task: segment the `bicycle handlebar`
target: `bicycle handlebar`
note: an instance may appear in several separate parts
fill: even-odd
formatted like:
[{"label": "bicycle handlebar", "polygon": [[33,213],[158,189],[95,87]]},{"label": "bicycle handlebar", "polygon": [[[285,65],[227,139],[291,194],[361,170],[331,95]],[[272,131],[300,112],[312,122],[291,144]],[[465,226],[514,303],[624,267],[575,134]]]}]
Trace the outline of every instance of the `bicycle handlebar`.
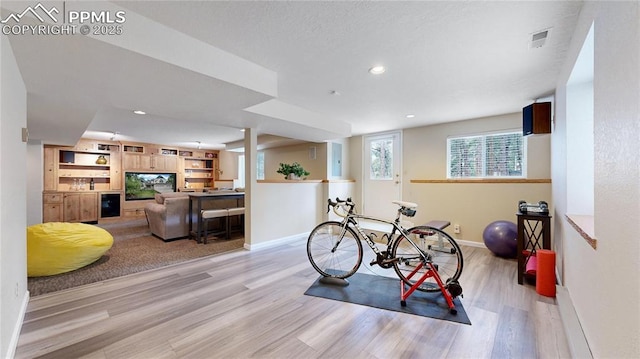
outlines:
[{"label": "bicycle handlebar", "polygon": [[338,197],[336,197],[336,201],[335,202],[330,199],[328,199],[327,211],[328,213],[333,207],[334,212],[338,215],[342,217],[344,217],[344,215],[337,212],[337,208],[340,207],[347,207],[347,212],[349,213],[353,213],[353,209],[355,206],[355,204],[350,197],[345,200],[342,200]]}]

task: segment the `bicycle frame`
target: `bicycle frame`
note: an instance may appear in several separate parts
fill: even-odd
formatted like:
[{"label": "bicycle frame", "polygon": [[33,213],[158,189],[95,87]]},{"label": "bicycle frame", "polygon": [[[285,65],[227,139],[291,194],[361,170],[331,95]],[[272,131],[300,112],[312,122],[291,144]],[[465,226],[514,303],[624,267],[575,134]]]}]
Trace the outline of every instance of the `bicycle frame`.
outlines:
[{"label": "bicycle frame", "polygon": [[360,237],[362,238],[378,257],[382,255],[381,251],[371,238],[360,226],[357,221],[359,219],[369,220],[381,223],[392,225],[392,229],[388,236],[386,248],[390,248],[398,236],[394,238],[395,231],[397,231],[406,238],[409,243],[413,246],[422,257],[424,263],[427,263],[430,259],[411,239],[406,229],[402,226],[400,224],[401,213],[402,207],[398,210],[398,215],[394,221],[390,221],[386,219],[353,213],[353,208],[349,210],[341,223],[342,229],[339,239],[334,246],[334,251],[339,245],[347,230],[346,228],[351,224],[351,227],[355,228]]}]

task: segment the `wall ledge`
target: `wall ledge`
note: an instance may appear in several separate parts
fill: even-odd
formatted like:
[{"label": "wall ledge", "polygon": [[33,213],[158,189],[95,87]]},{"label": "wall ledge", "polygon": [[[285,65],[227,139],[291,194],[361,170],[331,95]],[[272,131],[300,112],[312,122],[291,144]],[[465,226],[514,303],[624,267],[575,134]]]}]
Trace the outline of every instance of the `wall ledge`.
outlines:
[{"label": "wall ledge", "polygon": [[259,184],[264,183],[279,183],[294,184],[313,183],[321,183],[324,181],[322,180],[287,180],[283,179],[281,180],[257,180],[258,185]]},{"label": "wall ledge", "polygon": [[321,181],[324,183],[355,183],[356,181],[352,179],[326,179]]},{"label": "wall ledge", "polygon": [[551,179],[537,179],[515,178],[484,178],[482,179],[414,179],[410,180],[410,183],[474,183],[478,184],[495,183],[551,183]]},{"label": "wall ledge", "polygon": [[565,214],[565,218],[568,222],[585,240],[594,250],[597,249],[597,239],[595,238],[594,221],[594,216],[587,215],[583,215]]},{"label": "wall ledge", "polygon": [[343,180],[339,179],[335,180],[331,179],[317,180],[289,180],[281,179],[283,180],[274,179],[270,179],[268,180],[257,180],[257,183],[285,183],[289,184],[306,183],[353,183],[356,181],[351,179]]}]

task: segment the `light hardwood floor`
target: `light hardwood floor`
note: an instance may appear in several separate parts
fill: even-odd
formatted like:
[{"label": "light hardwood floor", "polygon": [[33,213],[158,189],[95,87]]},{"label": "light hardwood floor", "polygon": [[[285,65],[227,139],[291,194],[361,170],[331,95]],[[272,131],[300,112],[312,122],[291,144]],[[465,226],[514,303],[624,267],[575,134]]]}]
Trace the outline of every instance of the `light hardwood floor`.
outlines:
[{"label": "light hardwood floor", "polygon": [[237,358],[570,358],[555,299],[538,295],[533,286],[516,284],[516,261],[497,258],[484,249],[463,246],[465,266],[460,282],[464,290],[463,304],[473,325],[466,325],[303,295],[318,276],[306,259],[305,237],[294,242],[256,251],[242,250],[32,298],[29,304],[15,358]]}]

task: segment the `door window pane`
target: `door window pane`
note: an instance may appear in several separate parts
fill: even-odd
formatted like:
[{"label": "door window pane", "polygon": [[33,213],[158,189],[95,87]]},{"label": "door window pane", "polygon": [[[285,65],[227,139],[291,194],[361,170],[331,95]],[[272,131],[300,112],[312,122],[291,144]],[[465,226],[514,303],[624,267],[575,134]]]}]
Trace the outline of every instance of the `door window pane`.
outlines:
[{"label": "door window pane", "polygon": [[392,180],[393,166],[392,160],[393,158],[393,139],[382,139],[380,140],[374,140],[370,142],[371,165],[370,166],[370,179],[375,180]]}]

